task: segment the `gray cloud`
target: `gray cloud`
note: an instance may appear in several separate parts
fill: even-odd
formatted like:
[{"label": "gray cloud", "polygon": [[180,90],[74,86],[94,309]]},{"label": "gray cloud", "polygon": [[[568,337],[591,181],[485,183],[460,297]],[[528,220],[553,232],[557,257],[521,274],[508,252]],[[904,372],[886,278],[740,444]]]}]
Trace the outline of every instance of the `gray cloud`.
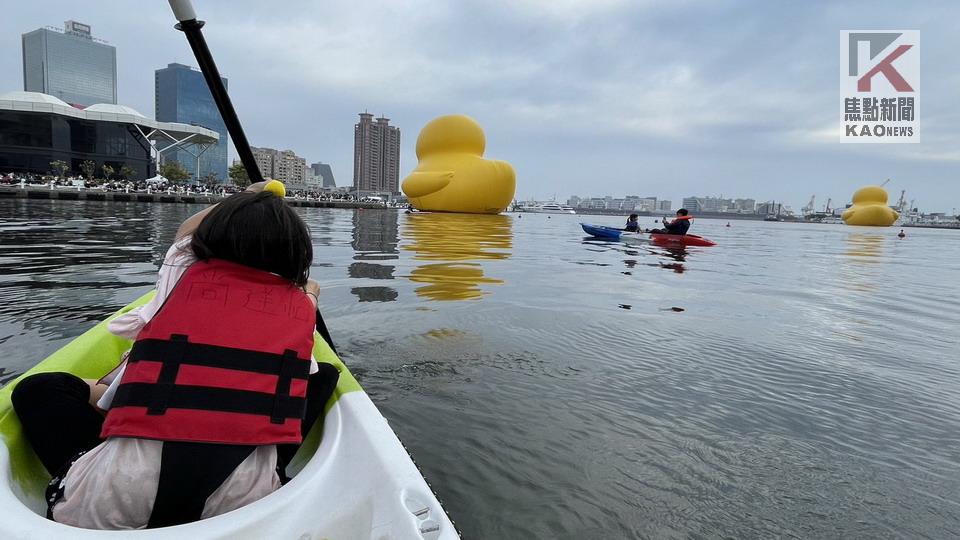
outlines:
[{"label": "gray cloud", "polygon": [[[891,2],[732,2],[577,0],[354,2],[195,1],[198,12],[208,23],[206,34],[253,144],[293,149],[309,160],[331,161],[341,186],[352,179],[352,126],[360,110],[386,115],[403,129],[403,172],[415,167],[414,145],[418,129],[434,116],[459,111],[477,118],[487,131],[488,155],[513,162],[518,172],[518,196],[650,194],[675,199],[694,193],[783,199],[799,208],[811,193],[844,201],[859,185],[892,177],[891,189],[905,189],[929,210],[951,210],[960,196],[954,173],[960,154],[956,149],[958,114],[951,105],[960,78],[952,67],[957,38],[952,25],[960,9],[950,1],[907,5]],[[839,82],[839,31],[851,28],[916,28],[922,32],[922,143],[914,145],[843,145],[826,135],[836,125]],[[183,36],[174,30],[166,1],[92,1],[82,6],[64,0],[8,6],[0,27],[0,73],[7,74],[2,90],[20,88],[20,33],[73,18],[92,24],[95,34],[118,46],[121,101],[149,115],[153,112],[153,70],[174,61],[194,63]]]}]

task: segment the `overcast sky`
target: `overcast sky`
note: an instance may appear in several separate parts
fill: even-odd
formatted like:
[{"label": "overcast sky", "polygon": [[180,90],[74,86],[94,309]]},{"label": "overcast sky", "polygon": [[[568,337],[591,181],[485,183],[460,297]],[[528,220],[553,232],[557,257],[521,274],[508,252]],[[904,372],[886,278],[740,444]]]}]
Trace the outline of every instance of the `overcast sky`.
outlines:
[{"label": "overcast sky", "polygon": [[[414,146],[419,129],[434,116],[460,112],[476,118],[487,132],[487,156],[510,161],[517,171],[517,197],[566,200],[569,195],[656,196],[675,200],[695,194],[782,200],[798,209],[815,193],[820,207],[829,197],[846,203],[856,187],[889,179],[892,203],[902,189],[925,211],[949,211],[960,206],[960,115],[957,111],[960,2],[882,2],[615,0],[298,1],[193,0],[210,44],[252,145],[294,150],[309,161],[331,162],[338,185],[352,184],[352,130],[359,111],[383,114],[402,129],[402,177],[416,165]],[[21,33],[73,19],[92,25],[94,35],[117,46],[119,101],[153,117],[153,71],[171,62],[196,65],[184,36],[172,28],[173,17],[165,0],[5,1],[0,27],[0,92],[22,89]],[[921,37],[921,144],[844,144],[837,142],[840,59],[839,32],[846,29],[917,29]]]}]

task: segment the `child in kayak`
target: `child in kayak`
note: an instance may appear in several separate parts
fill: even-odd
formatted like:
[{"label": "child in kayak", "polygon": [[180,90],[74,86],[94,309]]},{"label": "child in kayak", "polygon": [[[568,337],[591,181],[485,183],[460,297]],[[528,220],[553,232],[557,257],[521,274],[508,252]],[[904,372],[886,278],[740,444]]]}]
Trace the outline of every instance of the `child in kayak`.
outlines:
[{"label": "child in kayak", "polygon": [[28,440],[53,479],[47,489],[48,517],[60,523],[92,529],[141,529],[175,525],[221,514],[258,500],[281,487],[282,456],[299,444],[310,422],[302,419],[322,407],[336,383],[336,369],[325,363],[322,370],[311,357],[319,283],[307,278],[312,258],[310,235],[303,221],[285,202],[257,184],[185,220],[160,269],[156,295],[150,302],[109,322],[109,332],[136,341],[116,371],[101,382],[81,379],[69,373],[42,373],[23,379],[12,392],[12,401]]},{"label": "child in kayak", "polygon": [[691,223],[692,217],[685,208],[681,208],[676,213],[676,219],[668,223],[665,217],[663,221],[664,228],[660,229],[653,229],[648,232],[652,233],[661,234],[684,235],[688,232]]},{"label": "child in kayak", "polygon": [[639,227],[638,214],[631,214],[628,218],[625,225],[624,231],[629,232],[635,232],[639,231]]}]

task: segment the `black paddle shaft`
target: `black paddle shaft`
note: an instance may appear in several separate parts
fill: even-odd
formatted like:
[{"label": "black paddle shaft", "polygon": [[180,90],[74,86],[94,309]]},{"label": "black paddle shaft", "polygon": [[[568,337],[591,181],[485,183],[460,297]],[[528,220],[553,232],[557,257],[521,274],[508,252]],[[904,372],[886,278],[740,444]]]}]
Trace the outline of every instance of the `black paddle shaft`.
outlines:
[{"label": "black paddle shaft", "polygon": [[263,181],[262,174],[257,165],[250,147],[215,63],[204,38],[201,30],[205,23],[196,19],[190,19],[178,23],[175,28],[183,32],[186,36],[227,129],[249,178],[252,184]]},{"label": "black paddle shaft", "polygon": [[316,330],[329,346],[334,353],[338,355],[338,353],[323,319],[319,309],[318,309],[316,313]]},{"label": "black paddle shaft", "polygon": [[[184,33],[193,51],[201,71],[222,117],[249,178],[252,183],[261,182],[263,178],[228,94],[201,30],[205,23],[197,19],[189,0],[170,0],[170,5],[180,22],[174,27]],[[316,315],[316,330],[335,353],[337,352],[321,314],[318,308]]]}]

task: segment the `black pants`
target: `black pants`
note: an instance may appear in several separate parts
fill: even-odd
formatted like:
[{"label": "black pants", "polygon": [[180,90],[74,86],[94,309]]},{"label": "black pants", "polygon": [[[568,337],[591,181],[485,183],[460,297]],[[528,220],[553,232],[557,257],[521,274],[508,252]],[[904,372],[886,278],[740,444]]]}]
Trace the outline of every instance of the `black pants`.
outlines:
[{"label": "black pants", "polygon": [[[30,376],[19,382],[12,392],[11,400],[27,439],[51,476],[62,477],[74,457],[93,448],[102,442],[100,434],[104,418],[101,412],[89,404],[90,390],[86,382],[70,373],[43,373]],[[148,528],[171,526],[198,520],[202,513],[206,500],[249,455],[257,447],[250,445],[232,445],[166,441],[163,445],[158,490]],[[319,364],[320,370],[309,378],[307,389],[307,411],[301,427],[304,437],[316,421],[322,421],[323,407],[335,389],[339,373],[331,364]],[[285,479],[284,469],[299,445],[277,445],[279,475]],[[51,508],[62,495],[58,485],[51,485],[47,497]]]},{"label": "black pants", "polygon": [[80,452],[89,451],[101,442],[100,433],[104,417],[98,410],[89,404],[90,390],[88,384],[78,377],[68,373],[42,373],[27,377],[18,383],[11,395],[13,407],[21,423],[23,432],[43,465],[51,475],[55,474]]}]

